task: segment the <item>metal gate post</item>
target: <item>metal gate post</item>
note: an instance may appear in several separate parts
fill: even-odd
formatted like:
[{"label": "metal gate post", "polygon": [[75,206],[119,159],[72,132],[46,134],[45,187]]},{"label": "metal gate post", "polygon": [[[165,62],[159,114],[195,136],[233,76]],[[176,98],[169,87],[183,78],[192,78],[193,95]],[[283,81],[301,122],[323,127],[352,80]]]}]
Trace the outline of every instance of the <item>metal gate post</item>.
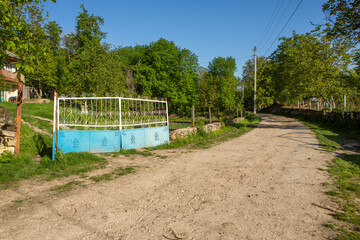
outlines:
[{"label": "metal gate post", "polygon": [[122,128],[122,116],[121,112],[122,108],[121,103],[121,97],[119,97],[119,129],[121,132]]},{"label": "metal gate post", "polygon": [[54,102],[53,119],[53,138],[52,155],[52,160],[55,160],[56,144],[56,128],[57,120],[56,122],[57,116],[57,94],[55,91],[54,96]]}]

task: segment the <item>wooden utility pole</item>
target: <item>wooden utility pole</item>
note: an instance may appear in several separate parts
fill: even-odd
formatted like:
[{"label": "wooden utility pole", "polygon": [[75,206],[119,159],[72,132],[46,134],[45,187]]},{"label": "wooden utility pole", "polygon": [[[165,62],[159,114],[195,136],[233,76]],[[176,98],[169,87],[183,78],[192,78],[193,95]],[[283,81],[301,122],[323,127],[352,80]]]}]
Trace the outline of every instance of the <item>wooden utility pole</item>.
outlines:
[{"label": "wooden utility pole", "polygon": [[256,114],[256,104],[257,106],[256,101],[257,89],[256,89],[257,73],[257,60],[256,51],[256,47],[255,45],[254,52],[254,114]]}]

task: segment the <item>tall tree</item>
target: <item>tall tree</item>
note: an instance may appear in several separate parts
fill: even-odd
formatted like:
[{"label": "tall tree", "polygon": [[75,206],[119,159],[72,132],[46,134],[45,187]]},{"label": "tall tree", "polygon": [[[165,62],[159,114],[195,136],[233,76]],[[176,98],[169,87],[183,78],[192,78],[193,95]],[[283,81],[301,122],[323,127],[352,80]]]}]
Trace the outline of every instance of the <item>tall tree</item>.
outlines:
[{"label": "tall tree", "polygon": [[89,13],[85,8],[84,5],[80,5],[82,12],[80,12],[76,19],[76,31],[75,35],[70,35],[69,42],[70,44],[74,40],[70,37],[75,36],[75,45],[69,44],[69,56],[71,56],[72,50],[74,55],[70,60],[70,64],[69,69],[71,73],[71,77],[70,81],[72,85],[76,84],[77,88],[72,90],[78,95],[85,93],[90,94],[94,93],[99,94],[104,94],[110,90],[109,88],[103,88],[110,85],[104,82],[109,80],[105,71],[104,73],[103,63],[106,62],[106,53],[108,49],[107,45],[100,43],[106,37],[106,33],[101,31],[101,26],[104,22],[102,18]]},{"label": "tall tree", "polygon": [[356,0],[329,0],[323,4],[323,10],[325,13],[330,24],[327,29],[328,35],[335,37],[344,37],[349,39],[355,44],[360,43],[360,1]]},{"label": "tall tree", "polygon": [[[29,53],[29,51],[38,51],[43,52],[43,47],[33,43],[36,39],[36,37],[32,31],[31,25],[25,20],[23,12],[25,7],[31,4],[38,4],[44,1],[38,0],[1,0],[0,5],[0,68],[4,67],[6,56],[5,51],[7,50],[15,53],[21,57],[21,61],[17,65],[20,70],[24,72],[31,72],[33,69],[32,65],[26,64],[29,60],[30,61],[34,60],[35,56]],[[51,0],[54,2],[56,0]]]},{"label": "tall tree", "polygon": [[209,72],[214,77],[217,84],[217,95],[216,104],[219,110],[223,111],[225,110],[229,110],[229,114],[235,107],[235,101],[236,91],[239,83],[237,78],[234,75],[236,68],[236,63],[234,58],[230,57],[222,58],[224,57],[217,57],[212,60],[209,64],[208,68]]},{"label": "tall tree", "polygon": [[[272,74],[273,72],[273,66],[269,60],[262,56],[257,58],[257,106],[259,107],[268,106],[274,103],[275,98]],[[245,95],[244,103],[247,108],[253,108],[253,104],[254,98],[253,96],[254,92],[254,59],[249,59],[243,67],[242,79],[242,83],[245,88],[244,91],[245,91],[244,95]]]},{"label": "tall tree", "polygon": [[344,94],[342,81],[341,80],[341,75],[346,74],[349,70],[351,55],[348,50],[347,46],[332,42],[317,29],[311,33],[301,34],[293,33],[293,36],[288,38],[282,38],[279,46],[270,58],[273,64],[273,76],[277,99],[281,101],[290,103],[313,97],[324,100],[330,103],[334,97]]}]

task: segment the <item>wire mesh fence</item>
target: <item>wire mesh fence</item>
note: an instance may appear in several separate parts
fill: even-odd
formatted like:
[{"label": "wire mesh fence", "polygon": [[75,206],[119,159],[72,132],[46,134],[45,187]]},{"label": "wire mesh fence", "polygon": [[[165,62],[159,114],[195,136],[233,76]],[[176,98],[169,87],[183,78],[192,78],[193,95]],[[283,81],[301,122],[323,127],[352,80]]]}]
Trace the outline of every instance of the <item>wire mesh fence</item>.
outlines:
[{"label": "wire mesh fence", "polygon": [[143,127],[164,126],[168,126],[168,109],[166,101],[133,98],[111,97],[59,97],[57,100],[57,129],[83,129],[88,130],[93,129],[104,130],[125,129]]}]

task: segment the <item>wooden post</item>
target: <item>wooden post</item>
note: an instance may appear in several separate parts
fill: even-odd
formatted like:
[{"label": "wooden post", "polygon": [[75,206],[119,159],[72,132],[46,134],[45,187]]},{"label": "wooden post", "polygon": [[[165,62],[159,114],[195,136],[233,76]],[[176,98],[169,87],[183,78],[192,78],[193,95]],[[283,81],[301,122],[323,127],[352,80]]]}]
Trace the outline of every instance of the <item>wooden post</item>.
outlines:
[{"label": "wooden post", "polygon": [[20,146],[21,128],[21,116],[22,106],[23,88],[23,84],[24,83],[20,82],[18,84],[18,88],[17,107],[17,114],[16,119],[17,127],[16,136],[15,155],[17,156],[20,152]]},{"label": "wooden post", "polygon": [[193,127],[195,127],[195,107],[196,106],[192,105],[191,114],[192,114],[191,119],[192,128]]},{"label": "wooden post", "polygon": [[209,122],[211,125],[212,121],[212,117],[211,106],[207,107],[209,108]]},{"label": "wooden post", "polygon": [[254,114],[256,114],[256,104],[257,106],[256,102],[257,88],[256,90],[257,85],[256,87],[257,75],[257,60],[256,51],[256,47],[255,45],[254,52]]},{"label": "wooden post", "polygon": [[345,101],[347,101],[346,94],[344,94],[344,111],[346,111],[346,107],[348,106],[346,106],[347,102]]}]

